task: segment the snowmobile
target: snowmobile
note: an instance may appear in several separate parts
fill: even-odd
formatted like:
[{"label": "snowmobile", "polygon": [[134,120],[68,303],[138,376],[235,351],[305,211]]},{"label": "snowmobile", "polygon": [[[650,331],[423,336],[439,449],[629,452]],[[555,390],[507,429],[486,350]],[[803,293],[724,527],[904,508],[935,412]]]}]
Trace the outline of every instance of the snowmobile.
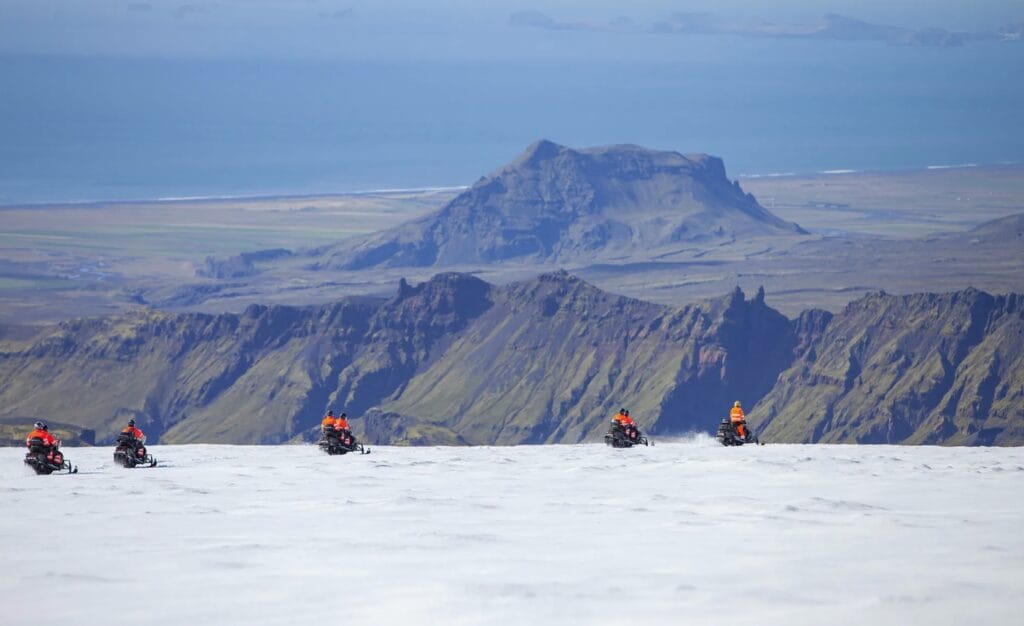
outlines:
[{"label": "snowmobile", "polygon": [[634,426],[626,427],[615,423],[604,437],[606,444],[614,448],[630,448],[636,445],[649,446],[648,439],[640,434],[639,429]]},{"label": "snowmobile", "polygon": [[760,444],[757,437],[748,426],[745,429],[746,437],[741,437],[732,423],[730,419],[727,418],[722,420],[717,431],[716,438],[723,446],[738,446],[751,443],[756,444]]},{"label": "snowmobile", "polygon": [[126,468],[133,468],[137,466],[149,467],[153,467],[157,465],[157,461],[152,455],[147,453],[144,442],[137,439],[126,433],[120,433],[116,441],[116,446],[113,456],[114,462]]},{"label": "snowmobile", "polygon": [[364,447],[350,431],[340,430],[341,431],[330,428],[324,431],[317,445],[323,451],[329,455],[343,455],[349,453],[370,454],[370,449]]},{"label": "snowmobile", "polygon": [[65,459],[59,448],[59,443],[49,447],[40,437],[33,437],[29,443],[29,449],[24,459],[24,463],[29,466],[39,475],[48,475],[54,472],[66,471],[70,474],[77,473],[78,469]]}]

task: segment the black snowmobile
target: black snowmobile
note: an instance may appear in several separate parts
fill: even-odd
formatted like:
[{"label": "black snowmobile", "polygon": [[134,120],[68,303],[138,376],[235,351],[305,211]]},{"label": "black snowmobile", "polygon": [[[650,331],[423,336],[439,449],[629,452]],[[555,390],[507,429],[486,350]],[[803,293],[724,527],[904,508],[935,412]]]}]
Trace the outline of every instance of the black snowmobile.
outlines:
[{"label": "black snowmobile", "polygon": [[635,426],[625,427],[615,422],[604,437],[606,444],[614,448],[630,448],[636,445],[641,445],[648,446],[649,442]]},{"label": "black snowmobile", "polygon": [[357,441],[356,437],[350,431],[344,430],[337,430],[333,428],[329,428],[324,430],[317,444],[320,449],[329,455],[343,455],[349,453],[369,454],[370,450]]},{"label": "black snowmobile", "polygon": [[746,433],[746,437],[741,437],[732,423],[730,419],[726,418],[721,421],[715,438],[724,446],[740,446],[746,444],[760,444],[758,439],[748,425],[745,429]]},{"label": "black snowmobile", "polygon": [[148,453],[145,447],[144,442],[126,433],[120,433],[117,438],[115,450],[113,454],[113,458],[114,462],[126,468],[133,468],[138,466],[147,467],[153,467],[157,465],[157,461],[152,455]]},{"label": "black snowmobile", "polygon": [[48,475],[57,472],[77,473],[78,469],[65,459],[58,445],[48,446],[40,437],[33,437],[29,443],[29,449],[24,459],[24,463],[32,468],[37,474]]}]

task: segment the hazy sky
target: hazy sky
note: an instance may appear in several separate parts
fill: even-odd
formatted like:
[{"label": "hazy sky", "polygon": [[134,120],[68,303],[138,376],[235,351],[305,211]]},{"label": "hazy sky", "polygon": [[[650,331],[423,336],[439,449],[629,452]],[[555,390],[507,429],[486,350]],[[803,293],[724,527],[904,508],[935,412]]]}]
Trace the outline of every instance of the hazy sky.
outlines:
[{"label": "hazy sky", "polygon": [[772,22],[812,22],[827,13],[839,13],[874,22],[915,28],[940,27],[952,30],[992,29],[1024,19],[1024,0],[942,0],[923,3],[916,0],[855,0],[755,2],[748,0],[647,1],[563,0],[557,2],[454,0],[415,2],[406,0],[71,0],[0,0],[0,53],[24,53],[164,57],[257,57],[384,58],[421,57],[470,58],[539,57],[571,52],[571,35],[510,27],[508,17],[516,11],[539,9],[556,19],[605,23],[623,17],[644,25],[677,12],[709,12],[728,17],[762,18]]}]

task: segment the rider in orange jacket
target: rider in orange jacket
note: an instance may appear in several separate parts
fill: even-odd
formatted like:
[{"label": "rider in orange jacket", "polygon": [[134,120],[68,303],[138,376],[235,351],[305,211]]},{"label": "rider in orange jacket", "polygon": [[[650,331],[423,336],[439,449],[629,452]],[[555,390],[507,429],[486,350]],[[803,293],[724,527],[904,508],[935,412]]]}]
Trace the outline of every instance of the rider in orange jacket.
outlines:
[{"label": "rider in orange jacket", "polygon": [[623,427],[631,426],[635,426],[635,422],[629,415],[629,411],[623,408],[612,419],[613,423],[619,425]]},{"label": "rider in orange jacket", "polygon": [[321,426],[321,431],[327,431],[329,428],[333,430],[336,421],[332,410],[328,410],[326,416],[322,419]]},{"label": "rider in orange jacket", "polygon": [[634,420],[629,416],[629,411],[623,408],[612,419],[613,427],[620,428],[630,440],[636,441],[639,436],[639,431]]},{"label": "rider in orange jacket", "polygon": [[734,402],[733,407],[730,412],[730,420],[738,436],[745,439],[747,435],[746,426],[745,415],[740,402],[738,400]]}]

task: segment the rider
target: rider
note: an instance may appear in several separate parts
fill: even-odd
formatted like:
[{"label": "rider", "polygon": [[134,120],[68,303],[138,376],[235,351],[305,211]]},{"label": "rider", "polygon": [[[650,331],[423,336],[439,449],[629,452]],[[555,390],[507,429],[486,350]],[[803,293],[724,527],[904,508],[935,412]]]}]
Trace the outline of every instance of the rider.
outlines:
[{"label": "rider", "polygon": [[121,432],[121,433],[129,436],[139,441],[144,440],[144,435],[142,431],[136,427],[136,423],[134,419],[130,419],[127,424],[127,425]]},{"label": "rider", "polygon": [[745,415],[740,402],[738,400],[734,402],[733,407],[730,412],[730,420],[733,427],[740,438],[746,439],[747,435]]},{"label": "rider", "polygon": [[321,425],[322,431],[326,432],[329,428],[333,430],[336,421],[332,410],[328,410],[327,414],[323,419]]},{"label": "rider", "polygon": [[[128,421],[127,425],[120,433],[130,439],[124,443],[123,447],[127,450],[129,444],[136,455],[143,458],[147,452],[144,445],[145,439],[144,433],[136,427],[136,423],[133,417]],[[119,441],[119,445],[122,443]]]},{"label": "rider", "polygon": [[327,414],[322,421],[321,427],[324,435],[330,438],[336,438],[342,443],[349,446],[354,440],[351,433],[346,414],[342,412],[336,419],[331,409]]},{"label": "rider", "polygon": [[638,432],[635,421],[629,416],[629,411],[623,408],[612,418],[613,427],[617,427],[623,431],[629,439],[636,439]]},{"label": "rider", "polygon": [[338,417],[334,422],[334,427],[336,431],[349,432],[350,428],[347,421],[347,417],[346,413],[341,413]]},{"label": "rider", "polygon": [[49,449],[57,447],[58,443],[55,437],[49,433],[47,424],[42,421],[36,421],[34,424],[34,430],[30,432],[26,439],[26,446],[31,448],[31,440],[34,438],[38,438],[42,440],[44,445]]}]

